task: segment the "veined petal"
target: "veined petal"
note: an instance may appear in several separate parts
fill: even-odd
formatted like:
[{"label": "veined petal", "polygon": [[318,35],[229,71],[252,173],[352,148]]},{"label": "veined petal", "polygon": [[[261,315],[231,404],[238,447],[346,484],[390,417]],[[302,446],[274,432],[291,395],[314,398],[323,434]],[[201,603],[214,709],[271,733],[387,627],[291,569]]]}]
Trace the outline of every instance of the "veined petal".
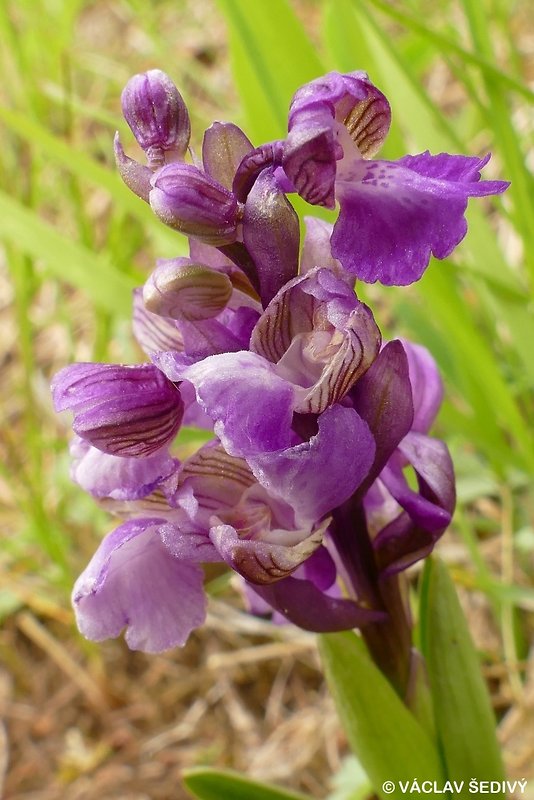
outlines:
[{"label": "veined petal", "polygon": [[70,409],[74,414],[73,430],[81,437],[100,450],[111,455],[126,457],[148,456],[170,442],[179,429],[183,415],[184,405],[179,392],[155,366],[147,364],[134,366],[91,363],[79,363],[65,368],[56,375],[52,383],[52,392],[56,411]]},{"label": "veined petal", "polygon": [[210,531],[210,537],[223,559],[236,571],[253,584],[268,584],[278,581],[292,573],[301,564],[321,545],[324,532],[331,520],[327,519],[298,542],[293,545],[276,544],[259,539],[255,540],[242,539],[231,525],[220,525],[213,527]]},{"label": "veined petal", "polygon": [[370,81],[366,72],[356,71],[351,73],[341,74],[337,72],[331,72],[306,84],[296,92],[291,102],[288,127],[290,132],[296,128],[303,127],[309,119],[321,113],[328,113],[333,118],[343,124],[361,154],[369,158],[377,152],[388,134],[391,118],[390,106],[386,98]]},{"label": "veined petal", "polygon": [[159,652],[178,645],[184,645],[191,631],[202,624],[205,618],[205,598],[203,590],[203,571],[194,563],[183,563],[171,555],[162,542],[158,531],[161,520],[145,519],[126,522],[105,538],[87,567],[75,584],[72,598],[79,630],[86,638],[97,641],[118,636],[126,627],[126,640],[130,648],[151,652]]},{"label": "veined petal", "polygon": [[167,74],[156,68],[141,74],[134,75],[127,83],[122,93],[121,102],[124,116],[141,148],[147,153],[150,167],[155,168],[163,165],[166,159],[180,159],[184,157],[190,138],[190,124],[189,115],[183,99],[172,81]]},{"label": "veined petal", "polygon": [[71,476],[83,489],[98,498],[107,497],[117,500],[135,500],[148,495],[179,469],[179,462],[171,456],[165,447],[145,457],[137,458],[124,458],[104,453],[76,436],[70,447],[72,457]]},{"label": "veined petal", "polygon": [[215,317],[225,308],[232,294],[233,287],[229,278],[223,273],[195,263],[186,257],[160,262],[145,284],[143,290],[143,298],[146,309],[153,313],[178,320],[201,320]]},{"label": "veined petal", "polygon": [[206,243],[218,246],[235,242],[237,234],[238,210],[237,200],[231,192],[208,175],[193,165],[181,163],[172,163],[164,166],[153,176],[149,202],[154,212],[164,223],[188,236],[198,238]]},{"label": "veined petal", "polygon": [[135,338],[148,357],[152,358],[154,353],[171,351],[180,354],[184,348],[183,337],[175,321],[167,318],[162,317],[147,310],[144,305],[142,288],[134,290],[133,299],[133,316],[132,325]]},{"label": "veined petal", "polygon": [[381,336],[369,308],[359,302],[351,289],[328,270],[319,268],[288,283],[276,296],[260,318],[251,336],[250,347],[277,365],[277,373],[295,385],[295,410],[299,413],[320,413],[343,398],[352,386],[367,370],[377,355],[380,347]]},{"label": "veined petal", "polygon": [[245,460],[228,454],[220,444],[212,442],[202,447],[190,458],[184,462],[179,478],[177,490],[173,498],[173,504],[186,510],[191,521],[208,531],[211,526],[210,520],[214,513],[228,510],[237,507],[242,496],[256,481]]},{"label": "veined petal", "polygon": [[336,182],[336,195],[340,205],[340,213],[332,238],[332,253],[352,275],[366,282],[378,281],[387,285],[406,285],[420,279],[429,262],[431,254],[440,259],[446,258],[466,235],[467,225],[464,215],[469,197],[502,193],[509,184],[499,181],[479,181],[481,169],[488,160],[443,154],[432,156],[426,152],[416,156],[407,156],[396,162],[382,161],[354,161],[338,171]]},{"label": "veined petal", "polygon": [[282,163],[285,173],[299,194],[310,203],[333,208],[336,162],[344,157],[349,158],[371,157],[379,149],[389,130],[390,118],[389,104],[384,96],[370,81],[365,72],[356,72],[344,75],[332,72],[301,87],[294,95],[290,109],[288,127],[289,133],[284,145]]}]

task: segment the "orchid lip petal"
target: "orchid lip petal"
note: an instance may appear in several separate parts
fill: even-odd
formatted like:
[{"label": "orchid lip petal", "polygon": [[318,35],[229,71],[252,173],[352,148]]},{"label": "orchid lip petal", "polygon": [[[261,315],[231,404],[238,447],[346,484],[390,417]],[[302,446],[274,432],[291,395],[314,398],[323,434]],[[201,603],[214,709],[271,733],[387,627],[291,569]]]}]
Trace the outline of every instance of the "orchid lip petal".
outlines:
[{"label": "orchid lip petal", "polygon": [[206,602],[203,590],[203,572],[197,564],[182,562],[172,556],[161,541],[158,531],[161,519],[144,519],[127,521],[104,539],[87,567],[75,583],[72,598],[79,630],[86,638],[96,641],[117,637],[126,627],[126,640],[130,648],[154,653],[163,651],[178,645],[184,645],[191,631],[203,623],[206,611]]},{"label": "orchid lip petal", "polygon": [[340,213],[332,237],[332,253],[353,276],[368,283],[378,281],[386,285],[407,285],[420,279],[428,265],[431,255],[444,260],[467,234],[467,223],[464,217],[469,197],[500,194],[509,184],[499,181],[480,181],[480,170],[487,160],[472,157],[443,154],[433,156],[426,152],[416,156],[406,156],[395,162],[387,161],[349,162],[345,170],[340,166],[336,180],[336,196],[340,204]]}]

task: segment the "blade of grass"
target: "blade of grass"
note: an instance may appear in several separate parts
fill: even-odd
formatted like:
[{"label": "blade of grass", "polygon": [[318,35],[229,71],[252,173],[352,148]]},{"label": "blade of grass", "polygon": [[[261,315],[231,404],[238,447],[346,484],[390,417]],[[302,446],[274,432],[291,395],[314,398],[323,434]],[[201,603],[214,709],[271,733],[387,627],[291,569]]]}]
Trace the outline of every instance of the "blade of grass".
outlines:
[{"label": "blade of grass", "polygon": [[[515,78],[499,69],[485,53],[481,55],[466,49],[456,42],[424,24],[411,15],[406,13],[397,5],[389,3],[384,0],[366,0],[388,16],[426,39],[434,45],[439,52],[448,52],[459,56],[463,62],[478,67],[483,75],[487,75],[507,88],[512,90],[521,95],[531,102],[534,100],[534,92]],[[484,14],[484,4],[478,0],[479,10]]]},{"label": "blade of grass", "polygon": [[9,129],[20,136],[34,148],[53,159],[78,177],[104,188],[110,195],[113,202],[138,219],[149,229],[156,228],[158,236],[164,237],[176,246],[176,235],[164,227],[145,203],[138,198],[123,184],[118,175],[52,134],[43,126],[23,114],[0,106],[0,118]]},{"label": "blade of grass", "polygon": [[131,312],[131,291],[141,281],[117,272],[105,256],[92,253],[80,245],[58,233],[54,228],[39,218],[37,214],[3,192],[0,192],[0,235],[21,251],[37,259],[43,259],[46,263],[47,271],[59,279],[85,291],[96,306],[120,316],[128,316]]},{"label": "blade of grass", "polygon": [[289,101],[293,92],[302,84],[322,74],[325,70],[317,53],[287,0],[270,0],[268,7],[261,3],[251,3],[247,0],[219,0],[219,5],[225,16],[229,29],[234,77],[248,118],[249,129],[254,140],[261,141],[280,137],[286,130]]},{"label": "blade of grass", "polygon": [[[490,105],[496,140],[501,143],[503,159],[512,185],[510,190],[515,199],[515,212],[525,243],[525,261],[530,271],[532,281],[534,282],[534,179],[525,167],[525,159],[509,111],[509,102],[497,75],[486,70],[482,73]],[[462,4],[468,21],[472,40],[476,48],[485,58],[490,59],[494,56],[487,4],[476,0],[463,0]]]}]

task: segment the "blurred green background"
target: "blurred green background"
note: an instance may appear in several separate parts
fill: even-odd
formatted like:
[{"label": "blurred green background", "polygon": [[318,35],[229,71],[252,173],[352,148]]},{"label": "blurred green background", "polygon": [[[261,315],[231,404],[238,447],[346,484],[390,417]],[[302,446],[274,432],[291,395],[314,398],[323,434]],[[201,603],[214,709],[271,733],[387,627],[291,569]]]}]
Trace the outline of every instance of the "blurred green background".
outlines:
[{"label": "blurred green background", "polygon": [[[131,289],[141,283],[156,259],[183,253],[186,242],[155,220],[149,209],[123,186],[114,169],[111,140],[117,128],[130,156],[137,150],[120,113],[120,91],[131,74],[158,66],[168,72],[184,95],[192,117],[194,147],[200,144],[204,128],[216,118],[240,123],[255,144],[284,135],[290,98],[297,86],[329,70],[365,69],[391,101],[394,123],[381,156],[391,158],[424,150],[493,155],[484,177],[511,179],[512,186],[503,198],[470,203],[468,236],[449,261],[433,263],[420,283],[405,289],[367,287],[361,289],[388,335],[403,335],[429,346],[444,373],[447,397],[437,428],[453,452],[458,478],[459,505],[453,530],[439,545],[460,587],[483,595],[500,644],[489,660],[504,666],[505,710],[522,702],[532,628],[534,557],[534,181],[527,162],[534,149],[534,14],[530,0],[268,0],[157,0],[5,0],[0,5],[0,129],[0,312],[2,375],[2,431],[0,447],[0,519],[3,536],[0,558],[0,616],[7,623],[27,608],[44,620],[59,619],[76,641],[67,604],[71,583],[92,553],[99,535],[113,527],[107,515],[69,481],[67,448],[68,426],[52,413],[48,385],[53,372],[74,360],[134,361],[143,359],[130,334]],[[11,640],[0,645],[4,657]]]}]

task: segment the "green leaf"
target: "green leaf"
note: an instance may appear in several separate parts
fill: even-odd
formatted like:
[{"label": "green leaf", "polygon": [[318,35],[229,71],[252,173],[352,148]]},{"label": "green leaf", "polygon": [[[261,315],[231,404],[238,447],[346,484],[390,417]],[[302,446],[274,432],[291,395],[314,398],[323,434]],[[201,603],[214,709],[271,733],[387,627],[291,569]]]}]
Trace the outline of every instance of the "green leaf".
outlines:
[{"label": "green leaf", "polygon": [[128,316],[131,312],[131,294],[137,283],[134,279],[116,271],[106,257],[93,253],[81,245],[63,236],[43,220],[35,213],[4,193],[0,191],[0,236],[21,251],[37,259],[43,259],[49,272],[57,278],[85,291],[96,305],[105,310],[121,316]]},{"label": "green leaf", "polygon": [[237,773],[229,771],[220,771],[208,768],[196,768],[184,772],[184,785],[198,800],[310,800],[306,796],[283,789],[273,785],[253,781]]},{"label": "green leaf", "polygon": [[380,797],[387,798],[388,794],[382,791],[382,784],[387,781],[411,781],[415,779],[441,781],[443,776],[442,764],[435,745],[416,719],[403,703],[388,681],[371,660],[362,641],[352,632],[321,635],[320,648],[328,682],[336,703],[341,720],[352,747]]},{"label": "green leaf", "polygon": [[468,785],[470,779],[491,780],[503,780],[504,773],[495,731],[495,722],[487,690],[481,674],[480,664],[452,581],[444,565],[437,560],[429,559],[426,563],[423,577],[421,595],[421,644],[427,665],[436,724],[449,780],[467,781],[463,791],[458,797],[470,797]]}]

